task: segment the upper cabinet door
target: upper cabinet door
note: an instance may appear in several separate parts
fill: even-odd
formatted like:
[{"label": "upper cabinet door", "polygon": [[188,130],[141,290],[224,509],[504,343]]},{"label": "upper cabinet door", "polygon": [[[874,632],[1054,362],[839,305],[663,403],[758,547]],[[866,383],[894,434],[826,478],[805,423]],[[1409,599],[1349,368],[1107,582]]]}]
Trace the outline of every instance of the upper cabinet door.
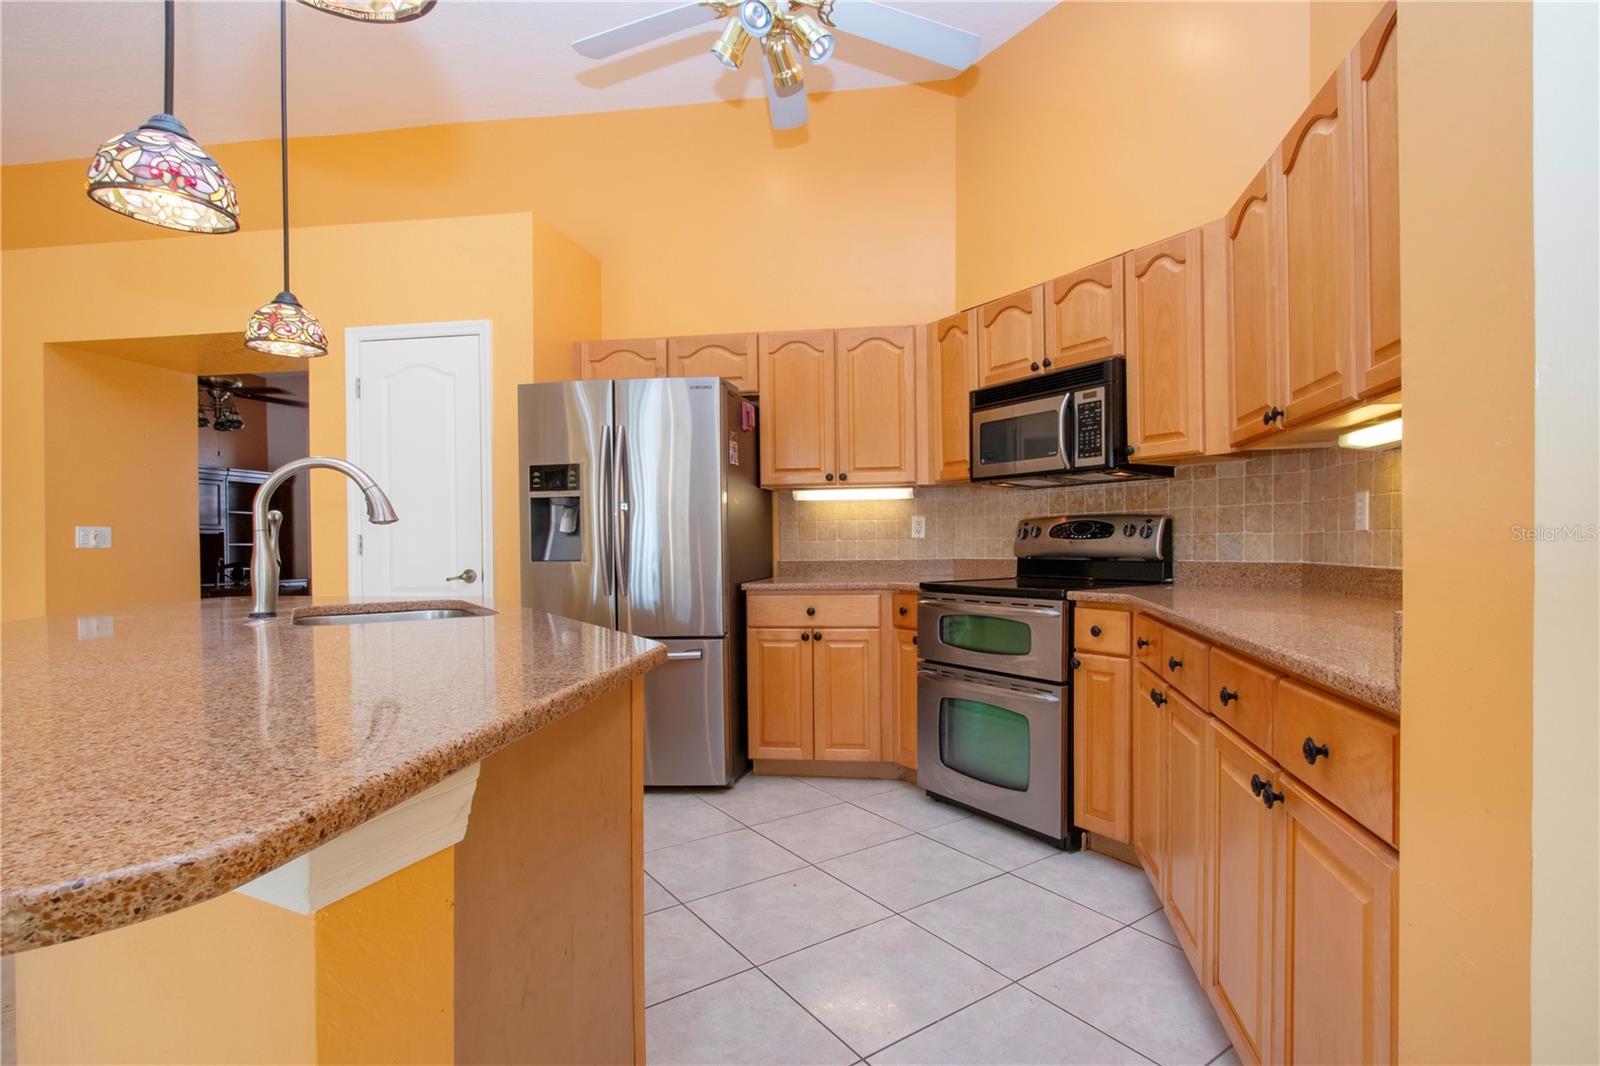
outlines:
[{"label": "upper cabinet door", "polygon": [[759,379],[763,385],[763,404],[758,418],[762,485],[767,488],[796,485],[813,486],[837,482],[836,445],[834,334],[826,330],[760,334],[759,341]]},{"label": "upper cabinet door", "polygon": [[1044,367],[1058,369],[1125,353],[1122,256],[1117,256],[1052,280],[1045,284]]},{"label": "upper cabinet door", "polygon": [[576,345],[581,376],[585,379],[616,379],[662,377],[668,375],[667,346],[664,338],[580,342]]},{"label": "upper cabinet door", "polygon": [[1357,50],[1357,117],[1361,134],[1356,138],[1357,225],[1355,259],[1357,283],[1360,389],[1363,396],[1376,396],[1401,386],[1400,286],[1398,155],[1397,11],[1391,0],[1362,38]]},{"label": "upper cabinet door", "polygon": [[1352,63],[1347,60],[1317,95],[1280,145],[1279,165],[1282,176],[1281,215],[1286,257],[1284,279],[1287,307],[1286,423],[1292,426],[1353,403],[1357,392],[1353,354],[1353,280],[1351,262],[1351,128],[1349,91]]},{"label": "upper cabinet door", "polygon": [[911,485],[917,480],[917,419],[916,415],[917,341],[915,326],[837,330],[835,334],[838,429],[838,481],[846,485]]},{"label": "upper cabinet door", "polygon": [[1042,361],[1044,340],[1044,286],[1040,285],[983,304],[978,309],[978,387],[993,385],[1016,379],[1044,369]]},{"label": "upper cabinet door", "polygon": [[1235,448],[1282,430],[1280,370],[1283,350],[1282,301],[1273,212],[1276,160],[1267,162],[1225,217],[1225,233],[1229,279],[1229,444]]},{"label": "upper cabinet door", "polygon": [[1195,229],[1124,255],[1127,318],[1127,366],[1129,441],[1134,447],[1133,458],[1137,463],[1200,454],[1203,450],[1203,379],[1204,367],[1202,231]]},{"label": "upper cabinet door", "polygon": [[742,394],[758,392],[757,334],[751,333],[669,338],[667,342],[668,374],[675,377],[712,376],[729,379]]},{"label": "upper cabinet door", "polygon": [[930,416],[933,424],[930,436],[932,476],[935,481],[967,481],[970,477],[970,393],[975,383],[978,309],[971,309],[939,320],[928,327],[930,390]]}]

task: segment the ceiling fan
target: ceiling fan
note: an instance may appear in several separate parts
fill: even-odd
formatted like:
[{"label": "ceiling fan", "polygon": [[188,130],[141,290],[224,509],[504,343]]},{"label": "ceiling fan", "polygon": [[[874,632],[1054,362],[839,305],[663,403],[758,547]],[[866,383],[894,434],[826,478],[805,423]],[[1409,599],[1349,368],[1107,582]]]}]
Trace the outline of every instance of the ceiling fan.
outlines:
[{"label": "ceiling fan", "polygon": [[271,385],[255,386],[246,385],[241,378],[210,377],[202,376],[197,379],[199,390],[207,394],[210,402],[209,417],[203,402],[198,414],[199,428],[210,426],[220,432],[228,432],[244,428],[245,423],[235,402],[236,398],[303,408],[308,406],[306,401],[296,398],[283,389]]},{"label": "ceiling fan", "polygon": [[835,29],[935,62],[959,74],[979,59],[980,41],[976,34],[870,0],[701,0],[675,6],[573,42],[574,49],[586,58],[603,59],[675,33],[726,17],[730,20],[710,52],[728,68],[738,69],[751,42],[758,41],[764,58],[764,72],[772,124],[778,130],[803,126],[808,118],[802,58],[820,64],[833,55]]}]

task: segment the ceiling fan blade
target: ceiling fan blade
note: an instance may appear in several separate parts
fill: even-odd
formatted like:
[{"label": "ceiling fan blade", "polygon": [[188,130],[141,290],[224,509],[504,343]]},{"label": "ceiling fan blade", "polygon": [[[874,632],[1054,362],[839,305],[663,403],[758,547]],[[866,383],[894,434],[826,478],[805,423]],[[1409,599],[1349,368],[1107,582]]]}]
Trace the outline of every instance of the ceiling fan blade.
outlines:
[{"label": "ceiling fan blade", "polygon": [[795,129],[806,125],[809,117],[806,89],[803,83],[788,95],[780,95],[775,84],[769,67],[762,63],[769,107],[771,125],[774,130]]},{"label": "ceiling fan blade", "polygon": [[602,59],[640,46],[660,38],[715,20],[718,16],[712,7],[697,2],[679,5],[574,41],[573,48],[582,56],[592,59]]},{"label": "ceiling fan blade", "polygon": [[980,58],[981,44],[978,35],[906,11],[867,0],[836,0],[831,11],[831,19],[840,30],[929,60],[959,72],[968,68]]}]

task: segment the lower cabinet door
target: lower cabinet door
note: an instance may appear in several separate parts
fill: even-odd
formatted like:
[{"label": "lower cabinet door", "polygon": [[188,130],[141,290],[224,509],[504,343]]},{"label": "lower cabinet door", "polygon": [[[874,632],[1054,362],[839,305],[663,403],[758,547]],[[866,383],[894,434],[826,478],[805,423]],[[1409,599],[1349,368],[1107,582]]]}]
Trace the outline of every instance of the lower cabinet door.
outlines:
[{"label": "lower cabinet door", "polygon": [[1163,901],[1171,927],[1197,973],[1203,968],[1207,825],[1205,816],[1204,787],[1209,729],[1207,716],[1174,691],[1170,690],[1166,759],[1167,775],[1164,809],[1165,845]]},{"label": "lower cabinet door", "polygon": [[1166,777],[1165,756],[1168,711],[1166,685],[1149,670],[1141,666],[1136,669],[1132,695],[1132,846],[1158,894],[1162,893],[1164,846],[1163,820]]},{"label": "lower cabinet door", "polygon": [[1395,1059],[1394,989],[1398,855],[1389,847],[1285,775],[1277,786],[1284,796],[1276,891],[1282,911],[1275,937],[1278,1043],[1275,1060],[1284,1063],[1392,1063]]},{"label": "lower cabinet door", "polygon": [[1277,790],[1273,777],[1276,768],[1224,726],[1212,722],[1205,786],[1211,834],[1208,861],[1208,943],[1202,981],[1242,1061],[1269,1061],[1273,901],[1276,888],[1273,850],[1277,828],[1285,817],[1282,808],[1269,810],[1261,797],[1262,785]]},{"label": "lower cabinet door", "polygon": [[880,629],[831,628],[813,631],[812,650],[814,665],[814,759],[837,761],[879,761],[882,757],[881,692],[883,688]]},{"label": "lower cabinet door", "polygon": [[756,759],[809,759],[813,757],[813,656],[810,630],[765,628],[751,628],[747,632],[748,713],[749,719],[749,756]]},{"label": "lower cabinet door", "polygon": [[895,726],[894,731],[895,743],[894,762],[909,769],[916,769],[918,737],[917,672],[918,649],[916,632],[895,628]]},{"label": "lower cabinet door", "polygon": [[1073,671],[1073,701],[1074,823],[1085,830],[1129,844],[1132,832],[1131,751],[1132,741],[1130,661],[1126,658],[1097,655],[1079,655]]}]

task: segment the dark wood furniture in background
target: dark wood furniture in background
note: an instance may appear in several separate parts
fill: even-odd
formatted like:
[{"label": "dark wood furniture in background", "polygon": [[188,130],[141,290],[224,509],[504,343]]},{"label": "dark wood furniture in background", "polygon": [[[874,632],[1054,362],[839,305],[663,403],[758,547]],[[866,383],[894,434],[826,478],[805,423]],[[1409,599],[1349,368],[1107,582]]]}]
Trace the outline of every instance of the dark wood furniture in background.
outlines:
[{"label": "dark wood furniture in background", "polygon": [[[201,597],[249,594],[250,586],[250,566],[252,543],[252,505],[257,488],[269,477],[267,471],[200,466],[198,474]],[[281,593],[302,595],[309,593],[309,560],[294,557],[293,527],[297,518],[293,493],[284,491],[275,495],[274,505],[284,516],[280,540],[282,559]]]}]

